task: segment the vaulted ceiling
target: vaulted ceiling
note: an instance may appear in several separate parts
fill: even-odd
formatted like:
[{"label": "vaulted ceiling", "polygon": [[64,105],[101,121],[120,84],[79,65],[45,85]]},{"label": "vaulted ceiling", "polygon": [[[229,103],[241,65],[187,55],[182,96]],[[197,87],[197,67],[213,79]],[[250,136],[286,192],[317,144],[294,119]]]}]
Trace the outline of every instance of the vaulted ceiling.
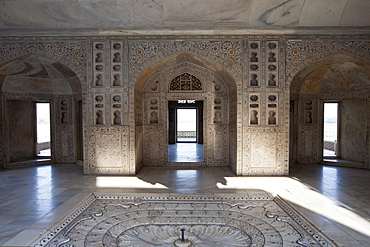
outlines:
[{"label": "vaulted ceiling", "polygon": [[320,30],[324,29],[337,30],[350,30],[359,29],[368,31],[370,27],[370,0],[150,0],[16,0],[0,0],[0,34],[5,35],[28,33],[41,33],[45,34],[63,32],[93,32],[97,33],[106,32],[159,32],[185,32],[196,33],[249,32],[266,30],[280,32],[285,30]]}]

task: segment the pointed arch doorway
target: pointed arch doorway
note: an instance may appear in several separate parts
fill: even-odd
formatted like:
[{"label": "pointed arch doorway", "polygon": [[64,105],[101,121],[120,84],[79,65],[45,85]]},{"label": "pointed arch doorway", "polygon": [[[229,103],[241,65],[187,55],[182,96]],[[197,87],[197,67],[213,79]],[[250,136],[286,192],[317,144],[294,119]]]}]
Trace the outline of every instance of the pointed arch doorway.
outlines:
[{"label": "pointed arch doorway", "polygon": [[180,100],[176,101],[168,101],[168,162],[204,162],[203,123],[203,101],[187,100]]},{"label": "pointed arch doorway", "polygon": [[[164,69],[148,79],[144,86],[140,100],[140,95],[135,96],[137,101],[142,101],[142,111],[143,115],[142,120],[142,166],[181,166],[185,167],[208,166],[230,166],[229,160],[230,154],[230,128],[230,117],[229,90],[223,79],[215,73],[203,67],[188,62],[184,62],[174,66]],[[170,134],[171,123],[169,102],[177,102],[188,101],[203,102],[202,113],[198,115],[198,119],[202,124],[201,132],[203,132],[202,139],[204,151],[204,157],[202,161],[198,162],[171,162],[169,158],[168,145],[173,137]],[[140,135],[138,142],[140,144]]]},{"label": "pointed arch doorway", "polygon": [[[83,163],[82,101],[82,84],[77,74],[59,60],[50,57],[45,54],[33,53],[15,59],[4,66],[0,68],[0,72],[4,75],[0,80],[1,98],[4,105],[4,112],[2,125],[5,138],[4,143],[4,167],[8,168],[62,162],[70,163],[75,162]],[[47,107],[42,110],[42,105]]]}]

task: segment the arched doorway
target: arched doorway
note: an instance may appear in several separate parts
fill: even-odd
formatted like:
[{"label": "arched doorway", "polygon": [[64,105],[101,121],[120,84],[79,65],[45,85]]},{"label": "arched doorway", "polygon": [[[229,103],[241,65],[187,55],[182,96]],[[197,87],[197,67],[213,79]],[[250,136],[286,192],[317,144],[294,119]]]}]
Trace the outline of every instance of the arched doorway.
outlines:
[{"label": "arched doorway", "polygon": [[[291,129],[290,142],[295,145],[291,145],[290,160],[302,163],[310,163],[331,162],[338,165],[362,167],[366,167],[367,159],[366,154],[369,147],[366,140],[369,130],[369,125],[367,119],[369,112],[368,105],[369,103],[368,96],[370,92],[370,78],[368,73],[370,66],[361,59],[353,55],[341,54],[336,53],[311,63],[304,68],[294,77],[291,87],[291,116],[290,123]],[[325,114],[324,107],[336,102],[336,112],[330,112]],[[331,124],[325,123],[328,115],[335,116],[338,121],[333,124],[331,119],[326,121]],[[327,125],[330,133],[325,132],[325,125]],[[335,137],[328,136],[335,133]]]},{"label": "arched doorway", "polygon": [[[33,54],[15,60],[0,68],[2,97],[3,115],[2,121],[4,137],[4,166],[9,167],[56,162],[75,162],[83,159],[82,114],[82,107],[81,84],[76,74],[62,63],[42,55]],[[49,112],[37,121],[39,114],[36,107],[40,105],[48,106]],[[49,132],[51,138],[39,141],[40,132],[47,127],[51,128],[44,133]],[[47,117],[50,121],[45,127],[37,128],[40,122],[44,122]],[[43,152],[46,148],[49,152]]]},{"label": "arched doorway", "polygon": [[[226,82],[225,78],[206,67],[200,66],[197,62],[181,59],[186,61],[169,64],[154,73],[143,82],[137,84],[135,88],[135,118],[136,160],[137,168],[144,166],[182,166],[186,167],[203,166],[227,166],[236,167],[236,92],[235,84],[230,90],[230,81]],[[169,112],[169,102],[202,102],[203,107],[202,114],[199,120],[202,124],[204,156],[203,162],[173,162],[169,161],[168,147],[171,116]],[[184,58],[184,54],[181,54],[180,58]]]}]

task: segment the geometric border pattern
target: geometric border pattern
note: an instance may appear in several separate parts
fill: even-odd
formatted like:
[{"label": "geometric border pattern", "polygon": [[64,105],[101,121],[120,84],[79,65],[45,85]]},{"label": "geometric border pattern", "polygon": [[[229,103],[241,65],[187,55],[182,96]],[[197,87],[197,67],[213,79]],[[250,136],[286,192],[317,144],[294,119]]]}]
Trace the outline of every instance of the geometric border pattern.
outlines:
[{"label": "geometric border pattern", "polygon": [[252,195],[245,194],[225,195],[176,195],[170,196],[150,194],[93,194],[75,208],[71,214],[59,221],[55,227],[33,243],[34,247],[55,246],[99,246],[103,244],[111,246],[152,246],[159,243],[166,243],[171,246],[180,239],[180,230],[185,230],[185,239],[193,244],[191,246],[214,246],[215,242],[231,246],[328,246],[338,246],[321,233],[290,206],[279,196],[274,197],[268,194]]}]

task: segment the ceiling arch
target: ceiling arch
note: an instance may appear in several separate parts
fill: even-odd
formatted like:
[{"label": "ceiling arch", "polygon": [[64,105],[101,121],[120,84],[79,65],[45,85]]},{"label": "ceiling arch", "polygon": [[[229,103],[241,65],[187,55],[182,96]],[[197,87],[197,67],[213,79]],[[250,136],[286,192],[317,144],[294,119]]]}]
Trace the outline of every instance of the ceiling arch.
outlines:
[{"label": "ceiling arch", "polygon": [[0,68],[1,88],[3,92],[43,93],[50,94],[72,94],[81,93],[81,84],[76,74],[66,66],[59,62],[52,59],[34,54],[21,59],[17,59]]},{"label": "ceiling arch", "polygon": [[370,92],[370,65],[366,64],[362,59],[356,56],[338,53],[320,59],[316,61],[312,62],[299,72],[293,79],[291,87],[291,93],[296,94],[307,94],[330,93],[357,92]]}]

